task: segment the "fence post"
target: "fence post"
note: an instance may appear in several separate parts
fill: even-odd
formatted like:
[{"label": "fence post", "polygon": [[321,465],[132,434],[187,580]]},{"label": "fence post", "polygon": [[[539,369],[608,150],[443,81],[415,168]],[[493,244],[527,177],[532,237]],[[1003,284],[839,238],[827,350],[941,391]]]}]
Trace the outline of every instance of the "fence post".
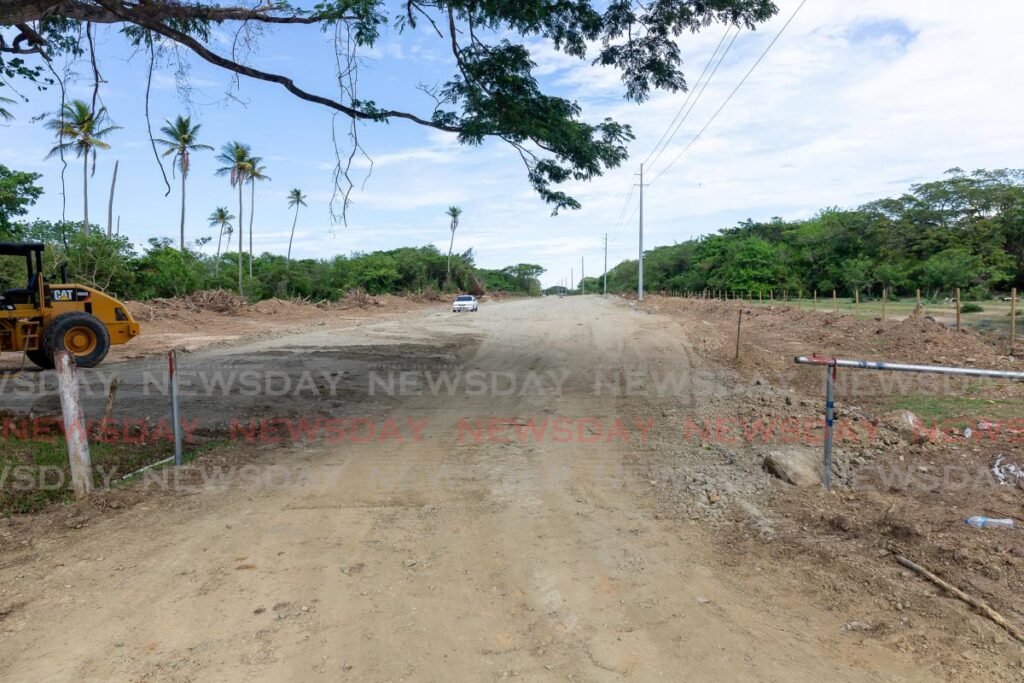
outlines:
[{"label": "fence post", "polygon": [[73,357],[67,351],[58,351],[54,355],[64,427],[64,434],[68,449],[72,482],[76,498],[80,500],[88,496],[93,490],[91,459],[86,428],[81,406],[76,367]]},{"label": "fence post", "polygon": [[816,311],[817,309],[817,301],[818,297],[817,295],[817,291],[815,288],[813,296],[813,310]]},{"label": "fence post", "polygon": [[961,291],[958,286],[956,289],[956,330],[958,333],[961,332]]},{"label": "fence post", "polygon": [[182,428],[179,405],[176,357],[176,352],[172,349],[168,354],[170,395],[171,401],[171,414],[175,444],[174,449],[174,461],[176,466],[181,466],[183,461]]},{"label": "fence post", "polygon": [[832,292],[833,304],[834,312],[838,314],[838,304],[836,291],[834,288]]},{"label": "fence post", "polygon": [[887,287],[883,287],[882,300],[881,319],[883,323],[886,321],[886,315],[887,293]]},{"label": "fence post", "polygon": [[859,291],[859,287],[855,289],[855,307],[856,316],[859,320],[861,316],[860,306]]},{"label": "fence post", "polygon": [[1017,289],[1013,288],[1011,292],[1011,309],[1010,316],[1011,320],[1009,338],[1009,355],[1013,355],[1014,351],[1015,331],[1016,307]]}]

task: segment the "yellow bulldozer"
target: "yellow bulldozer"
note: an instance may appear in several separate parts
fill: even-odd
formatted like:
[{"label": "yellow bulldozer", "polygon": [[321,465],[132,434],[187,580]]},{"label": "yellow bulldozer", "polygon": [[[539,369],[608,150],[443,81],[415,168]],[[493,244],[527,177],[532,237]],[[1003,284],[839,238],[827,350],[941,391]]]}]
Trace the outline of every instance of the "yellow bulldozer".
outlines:
[{"label": "yellow bulldozer", "polygon": [[53,284],[43,276],[42,256],[46,245],[33,243],[0,243],[0,257],[19,257],[25,260],[28,282],[24,288],[9,289],[0,293],[0,352],[20,352],[42,369],[54,368],[54,353],[66,350],[73,355],[79,367],[94,367],[104,360],[111,345],[125,344],[140,334],[140,328],[123,303],[95,289],[67,282],[66,264],[61,267],[60,284]]}]

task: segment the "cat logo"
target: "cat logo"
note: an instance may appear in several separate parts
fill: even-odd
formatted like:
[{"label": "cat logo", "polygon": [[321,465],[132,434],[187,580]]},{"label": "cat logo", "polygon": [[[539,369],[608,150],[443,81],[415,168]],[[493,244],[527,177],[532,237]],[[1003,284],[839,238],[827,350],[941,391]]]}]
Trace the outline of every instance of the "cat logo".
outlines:
[{"label": "cat logo", "polygon": [[66,301],[69,302],[75,300],[75,289],[56,289],[52,291],[52,300],[62,302]]}]

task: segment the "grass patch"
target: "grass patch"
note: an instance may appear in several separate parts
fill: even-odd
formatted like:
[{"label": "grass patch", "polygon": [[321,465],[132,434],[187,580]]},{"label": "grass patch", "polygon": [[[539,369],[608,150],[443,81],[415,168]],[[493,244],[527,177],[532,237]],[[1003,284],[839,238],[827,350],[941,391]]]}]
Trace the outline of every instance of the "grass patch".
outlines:
[{"label": "grass patch", "polygon": [[[58,435],[42,439],[23,439],[8,435],[0,441],[0,515],[37,513],[50,505],[69,502],[74,499],[66,441]],[[105,487],[129,473],[173,454],[173,444],[160,442],[141,444],[109,443],[90,443],[94,485],[97,489]]]},{"label": "grass patch", "polygon": [[975,428],[978,422],[982,420],[998,423],[1021,419],[1020,406],[1019,401],[996,399],[984,399],[961,396],[902,396],[892,398],[884,404],[886,410],[909,410],[918,416],[925,424],[940,423],[946,426],[961,428],[968,427]]}]

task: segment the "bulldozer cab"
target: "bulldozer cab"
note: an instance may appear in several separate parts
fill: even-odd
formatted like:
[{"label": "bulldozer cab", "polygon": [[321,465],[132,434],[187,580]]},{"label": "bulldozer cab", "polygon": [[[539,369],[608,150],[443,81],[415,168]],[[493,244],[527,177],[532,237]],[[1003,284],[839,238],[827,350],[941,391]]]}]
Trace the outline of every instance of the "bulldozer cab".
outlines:
[{"label": "bulldozer cab", "polygon": [[37,243],[0,243],[0,257],[19,257],[25,260],[26,274],[23,286],[17,286],[0,291],[0,310],[14,310],[16,305],[23,305],[27,304],[41,307],[46,304],[44,291],[45,279],[42,273],[42,256],[45,246]]},{"label": "bulldozer cab", "polygon": [[62,265],[58,283],[52,283],[43,276],[43,255],[45,245],[37,243],[0,243],[0,258],[25,259],[25,281],[8,282],[0,290],[0,352],[18,352],[43,369],[53,368],[55,352],[64,351],[71,353],[80,367],[93,367],[102,362],[111,346],[125,344],[140,334],[140,328],[124,304],[105,293],[82,284],[68,283],[66,267]]}]

